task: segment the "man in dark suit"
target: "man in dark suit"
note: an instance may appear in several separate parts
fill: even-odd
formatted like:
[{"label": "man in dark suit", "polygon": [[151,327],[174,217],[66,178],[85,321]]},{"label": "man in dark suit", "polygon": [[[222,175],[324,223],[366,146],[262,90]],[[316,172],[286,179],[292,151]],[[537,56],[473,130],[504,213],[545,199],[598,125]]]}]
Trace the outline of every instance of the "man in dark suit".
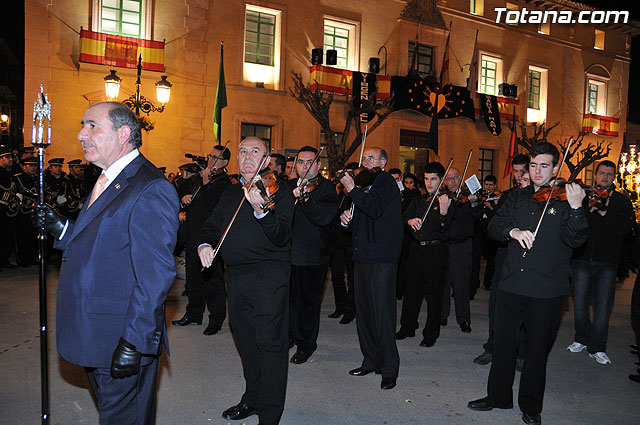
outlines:
[{"label": "man in dark suit", "polygon": [[138,152],[142,140],[139,122],[130,110],[120,103],[106,102],[89,107],[82,119],[82,127],[78,135],[87,160],[103,170],[88,200],[75,221],[68,221],[47,207],[38,211],[39,220],[46,220],[48,230],[56,240],[55,247],[63,250],[57,297],[57,345],[60,356],[69,362],[84,367],[97,400],[101,425],[155,424],[155,391],[161,347],[167,347],[165,316],[165,299],[177,273],[173,254],[178,224],[178,200],[175,190],[156,167]]},{"label": "man in dark suit", "polygon": [[186,244],[186,290],[189,301],[186,307],[186,314],[181,318],[172,322],[174,326],[201,325],[206,305],[209,310],[209,324],[203,332],[204,335],[214,335],[220,330],[226,316],[226,300],[224,280],[224,268],[221,260],[217,259],[212,267],[203,270],[197,252],[198,242],[202,226],[209,217],[218,203],[223,192],[231,183],[226,171],[230,156],[230,151],[221,145],[216,145],[212,150],[207,168],[202,171],[202,184],[191,194],[187,194],[181,199],[185,209],[186,219],[184,223],[184,233]]}]

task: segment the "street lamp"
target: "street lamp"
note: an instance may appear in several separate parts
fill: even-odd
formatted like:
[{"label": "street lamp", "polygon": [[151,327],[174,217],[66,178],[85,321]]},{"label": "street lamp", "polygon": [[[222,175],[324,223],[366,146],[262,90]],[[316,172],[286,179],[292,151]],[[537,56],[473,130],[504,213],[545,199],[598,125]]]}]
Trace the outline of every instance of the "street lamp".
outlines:
[{"label": "street lamp", "polygon": [[[160,106],[157,106],[140,94],[141,77],[142,67],[142,58],[140,54],[137,69],[136,93],[125,99],[122,103],[129,107],[139,118],[141,113],[148,114],[152,112],[163,112],[165,104],[169,102],[170,96],[171,84],[163,74],[160,81],[156,82],[156,90],[157,100]],[[111,70],[109,75],[104,77],[105,83],[105,89],[107,97],[112,100],[117,98],[121,79],[116,74],[116,70]]]}]

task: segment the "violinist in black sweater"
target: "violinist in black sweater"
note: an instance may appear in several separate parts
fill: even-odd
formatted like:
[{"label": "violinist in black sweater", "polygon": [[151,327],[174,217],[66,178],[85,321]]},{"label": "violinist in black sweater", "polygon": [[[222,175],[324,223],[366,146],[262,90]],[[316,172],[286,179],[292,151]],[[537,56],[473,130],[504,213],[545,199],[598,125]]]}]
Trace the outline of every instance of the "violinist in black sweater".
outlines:
[{"label": "violinist in black sweater", "polygon": [[320,159],[316,158],[318,150],[310,146],[304,146],[299,150],[295,163],[296,172],[301,178],[289,180],[289,186],[297,200],[294,211],[292,245],[292,264],[290,294],[289,325],[289,345],[297,345],[296,353],[291,357],[291,364],[303,364],[317,348],[317,338],[319,330],[321,302],[327,268],[330,256],[330,243],[333,225],[337,210],[337,194],[333,185],[319,174]]},{"label": "violinist in black sweater", "polygon": [[[227,268],[227,281],[229,312],[246,382],[246,389],[239,404],[224,411],[222,415],[227,420],[240,420],[257,413],[261,424],[270,425],[278,424],[284,409],[287,376],[288,292],[291,267],[291,243],[294,197],[283,180],[277,179],[278,189],[271,187],[275,203],[273,210],[262,208],[265,200],[255,186],[250,190],[244,189],[243,184],[233,184],[226,189],[211,216],[203,225],[198,253],[204,268],[212,265],[214,252],[213,248],[224,232],[239,204],[243,203],[221,247],[220,253]],[[250,137],[242,140],[237,157],[242,183],[250,182],[259,169],[267,154],[267,147],[261,139]]]},{"label": "violinist in black sweater", "polygon": [[356,320],[359,342],[364,358],[361,366],[349,372],[352,376],[363,376],[375,371],[382,374],[381,388],[387,390],[395,387],[399,366],[399,357],[394,335],[396,319],[396,275],[403,234],[402,227],[400,192],[394,178],[382,169],[386,166],[388,158],[386,151],[379,148],[369,148],[363,152],[362,164],[366,170],[361,172],[370,175],[372,181],[365,184],[360,188],[355,186],[354,179],[347,173],[340,180],[349,194],[355,206],[352,217],[350,210],[342,212],[340,219],[344,226],[350,225],[352,231],[355,286]]}]

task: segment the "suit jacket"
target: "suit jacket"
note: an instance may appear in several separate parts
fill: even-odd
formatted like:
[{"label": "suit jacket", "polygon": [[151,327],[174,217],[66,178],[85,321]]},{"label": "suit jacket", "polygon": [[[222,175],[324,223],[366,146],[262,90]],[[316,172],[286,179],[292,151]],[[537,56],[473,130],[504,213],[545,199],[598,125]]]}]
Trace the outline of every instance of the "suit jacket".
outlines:
[{"label": "suit jacket", "polygon": [[121,336],[143,354],[142,364],[149,364],[154,356],[160,355],[162,345],[168,348],[164,302],[176,276],[175,260],[172,254],[176,241],[179,203],[175,189],[151,162],[140,155],[126,166],[88,210],[85,205],[75,222],[70,222],[62,239],[56,242],[55,247],[63,251],[57,297],[57,345],[60,355],[71,363],[87,367],[110,367],[113,352]]}]

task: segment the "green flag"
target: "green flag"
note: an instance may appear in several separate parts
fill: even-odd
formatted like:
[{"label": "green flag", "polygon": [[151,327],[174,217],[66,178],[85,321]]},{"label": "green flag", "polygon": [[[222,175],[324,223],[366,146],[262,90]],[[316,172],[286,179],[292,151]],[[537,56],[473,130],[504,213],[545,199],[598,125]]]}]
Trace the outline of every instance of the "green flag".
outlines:
[{"label": "green flag", "polygon": [[223,53],[223,45],[221,42],[221,53],[219,75],[214,108],[213,124],[214,136],[217,143],[221,143],[221,123],[222,109],[227,106],[227,102],[225,80],[224,74]]}]

